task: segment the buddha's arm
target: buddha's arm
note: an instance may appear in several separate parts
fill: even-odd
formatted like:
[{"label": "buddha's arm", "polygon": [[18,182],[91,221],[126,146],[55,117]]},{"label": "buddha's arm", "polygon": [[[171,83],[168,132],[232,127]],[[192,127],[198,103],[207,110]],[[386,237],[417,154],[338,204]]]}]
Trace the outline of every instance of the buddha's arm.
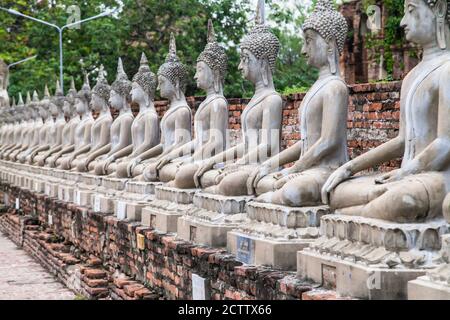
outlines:
[{"label": "buddha's arm", "polygon": [[132,157],[136,157],[140,155],[146,151],[154,147],[159,144],[160,140],[160,133],[158,116],[157,115],[153,115],[151,121],[146,121],[145,124],[145,131],[144,142],[137,148],[136,149],[131,156]]},{"label": "buddha's arm", "polygon": [[125,157],[131,154],[133,150],[133,145],[129,145],[114,153],[110,156],[111,158],[115,160],[118,159]]},{"label": "buddha's arm", "polygon": [[348,114],[348,94],[347,87],[343,85],[335,85],[333,86],[329,86],[323,96],[322,129],[321,136],[317,142],[313,145],[308,150],[298,162],[294,165],[293,170],[297,172],[301,172],[319,164],[320,164],[323,158],[340,147],[342,143],[342,139],[345,139],[346,130],[341,127],[346,126]]},{"label": "buddha's arm", "polygon": [[58,157],[58,158],[62,156],[63,155],[73,152],[75,149],[75,145],[73,144],[71,145],[63,148],[57,153],[56,157]]},{"label": "buddha's arm", "polygon": [[104,146],[92,151],[88,153],[87,158],[87,162],[91,162],[100,156],[107,154],[111,151],[111,144],[108,144]]},{"label": "buddha's arm", "polygon": [[261,139],[260,143],[246,154],[240,162],[245,163],[249,163],[262,162],[279,153],[280,149],[281,122],[282,120],[282,99],[278,96],[269,96],[264,102],[264,106],[262,120],[262,128],[260,131]]},{"label": "buddha's arm", "polygon": [[298,160],[301,154],[301,148],[302,144],[301,141],[299,141],[292,146],[284,150],[263,163],[264,166],[267,167],[274,169],[280,167]]},{"label": "buddha's arm", "polygon": [[442,73],[440,81],[439,96],[438,120],[437,129],[437,138],[427,146],[421,153],[417,155],[413,161],[409,163],[406,167],[401,169],[407,174],[413,174],[421,172],[438,171],[446,169],[450,163],[450,94],[450,68],[446,68],[446,72]]},{"label": "buddha's arm", "polygon": [[163,151],[163,144],[161,143],[141,154],[137,156],[136,161],[139,162],[157,157],[161,155]]}]

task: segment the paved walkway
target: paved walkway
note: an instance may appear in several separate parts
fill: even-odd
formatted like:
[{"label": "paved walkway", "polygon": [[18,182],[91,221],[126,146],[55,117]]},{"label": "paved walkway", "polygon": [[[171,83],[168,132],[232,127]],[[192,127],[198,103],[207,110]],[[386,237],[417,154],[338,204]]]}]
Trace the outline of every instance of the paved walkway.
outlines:
[{"label": "paved walkway", "polygon": [[71,300],[75,299],[75,294],[64,286],[59,282],[24,251],[20,249],[0,232],[0,300]]}]

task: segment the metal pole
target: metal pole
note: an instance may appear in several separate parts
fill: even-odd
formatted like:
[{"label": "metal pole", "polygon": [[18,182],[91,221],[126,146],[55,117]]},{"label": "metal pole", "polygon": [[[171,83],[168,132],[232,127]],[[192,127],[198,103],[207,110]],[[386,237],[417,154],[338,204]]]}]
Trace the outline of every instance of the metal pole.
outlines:
[{"label": "metal pole", "polygon": [[60,59],[60,85],[62,93],[64,94],[64,84],[63,67],[63,28],[59,29],[59,41]]},{"label": "metal pole", "polygon": [[60,85],[63,93],[64,91],[63,65],[63,33],[64,29],[84,23],[92,20],[110,15],[117,11],[117,9],[105,12],[95,16],[60,27],[54,24],[49,23],[45,21],[29,16],[19,12],[13,9],[8,9],[0,7],[0,9],[11,14],[26,18],[31,20],[57,29],[59,34],[60,68]]},{"label": "metal pole", "polygon": [[12,68],[12,67],[17,65],[28,61],[36,58],[37,56],[36,54],[35,56],[29,57],[25,59],[12,63],[7,66],[8,69]]}]

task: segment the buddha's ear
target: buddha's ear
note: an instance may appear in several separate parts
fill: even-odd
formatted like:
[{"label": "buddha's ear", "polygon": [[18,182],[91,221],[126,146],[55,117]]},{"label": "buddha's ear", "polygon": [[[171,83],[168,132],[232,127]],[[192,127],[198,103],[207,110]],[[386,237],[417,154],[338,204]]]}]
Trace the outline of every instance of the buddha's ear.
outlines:
[{"label": "buddha's ear", "polygon": [[435,6],[434,7],[434,11],[436,16],[437,32],[437,41],[440,48],[440,49],[445,50],[447,49],[446,32],[445,33],[446,27],[447,9],[448,5],[447,4],[447,0],[438,0]]},{"label": "buddha's ear", "polygon": [[178,101],[181,97],[180,92],[180,83],[179,79],[176,80],[175,89],[175,94]]},{"label": "buddha's ear", "polygon": [[264,85],[267,86],[269,85],[269,73],[271,72],[268,61],[265,57],[262,61],[261,67],[262,73],[262,77]]},{"label": "buddha's ear", "polygon": [[220,91],[221,79],[220,75],[220,71],[219,70],[215,70],[213,71],[213,75],[214,89],[216,93],[219,93]]},{"label": "buddha's ear", "polygon": [[337,47],[337,43],[334,37],[330,37],[326,40],[327,44],[327,58],[330,69],[330,71],[334,76],[337,72],[337,68],[338,58],[339,55]]}]

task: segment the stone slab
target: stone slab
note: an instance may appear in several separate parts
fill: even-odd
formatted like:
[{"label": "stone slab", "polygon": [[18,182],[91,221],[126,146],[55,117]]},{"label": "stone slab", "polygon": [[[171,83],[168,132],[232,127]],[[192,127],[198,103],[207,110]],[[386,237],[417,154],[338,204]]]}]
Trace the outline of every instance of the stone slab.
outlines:
[{"label": "stone slab", "polygon": [[312,251],[305,250],[298,252],[297,259],[297,273],[300,278],[312,281],[326,288],[334,289],[340,296],[349,296],[361,299],[378,300],[404,300],[408,298],[408,282],[424,275],[427,271],[418,269],[389,269],[365,266],[330,256],[324,256]]},{"label": "stone slab", "polygon": [[295,271],[297,266],[297,252],[309,246],[313,239],[298,239],[286,240],[266,239],[254,236],[234,230],[227,233],[227,250],[236,256],[239,261],[251,265],[266,265],[284,270]]},{"label": "stone slab", "polygon": [[155,198],[158,200],[163,200],[173,202],[179,204],[191,204],[195,195],[198,191],[198,189],[181,189],[169,187],[161,186],[156,186],[155,189]]},{"label": "stone slab", "polygon": [[230,197],[219,195],[206,193],[202,192],[197,192],[193,198],[193,202],[196,207],[209,211],[215,212],[227,215],[235,214],[244,213],[246,209],[246,205],[248,201],[255,198],[251,196],[245,197]]},{"label": "stone slab", "polygon": [[421,277],[408,283],[408,300],[450,300],[450,284],[446,285],[432,282],[426,277]]}]

